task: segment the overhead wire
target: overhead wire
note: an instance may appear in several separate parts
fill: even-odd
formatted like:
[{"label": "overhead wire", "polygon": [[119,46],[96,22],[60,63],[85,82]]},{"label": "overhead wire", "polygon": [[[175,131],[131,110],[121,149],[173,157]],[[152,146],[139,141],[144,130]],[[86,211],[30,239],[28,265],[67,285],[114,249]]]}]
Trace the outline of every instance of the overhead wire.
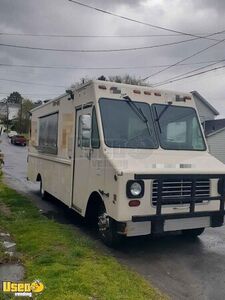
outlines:
[{"label": "overhead wire", "polygon": [[43,83],[32,82],[28,81],[23,81],[11,79],[0,78],[0,81],[12,82],[26,84],[33,85],[44,86],[58,88],[66,88],[66,86],[58,85],[51,85]]},{"label": "overhead wire", "polygon": [[[61,38],[139,38],[158,37],[178,37],[184,35],[180,33],[172,34],[142,34],[130,35],[126,34],[122,35],[88,35],[82,34],[84,35],[64,34],[44,34],[28,33],[4,32],[0,32],[0,36],[9,36],[36,37],[42,37]],[[212,33],[199,33],[196,35],[209,35]],[[225,32],[219,32],[217,34],[222,34]]]},{"label": "overhead wire", "polygon": [[[189,33],[165,27],[152,24],[148,23],[135,19],[134,19],[114,13],[110,11],[105,10],[86,4],[79,1],[73,0],[67,0],[69,1],[80,6],[82,6],[96,11],[116,17],[122,19],[133,22],[151,27],[157,29],[159,29],[167,31],[174,33],[186,35],[206,39],[211,39],[211,37],[219,33],[214,33],[206,36],[202,36],[196,35]],[[179,61],[172,65],[167,67],[164,69],[150,75],[142,79],[144,81],[171,68],[205,51],[211,48],[216,46],[221,43],[225,41],[225,39],[218,41],[214,44],[207,47]],[[224,30],[219,32],[220,33],[224,33]]]},{"label": "overhead wire", "polygon": [[[70,70],[115,70],[138,69],[159,68],[167,67],[171,64],[154,65],[130,66],[116,66],[112,67],[112,66],[101,67],[97,67],[97,66],[92,67],[86,66],[88,67],[82,66],[71,66],[41,65],[32,65],[16,64],[0,63],[0,67],[7,67],[26,68],[49,69]],[[218,63],[224,61],[223,59],[217,59],[219,60],[214,60],[202,61],[190,63],[179,64],[178,66],[184,66],[197,65],[211,63]]]},{"label": "overhead wire", "polygon": [[118,52],[133,51],[149,49],[163,47],[181,44],[188,42],[195,41],[193,40],[198,40],[198,38],[193,38],[189,39],[173,42],[148,46],[138,47],[125,48],[113,49],[66,49],[46,48],[29,46],[17,45],[14,44],[0,43],[0,46],[14,48],[43,51],[60,52],[65,52],[84,53],[101,53]]},{"label": "overhead wire", "polygon": [[192,58],[206,51],[211,48],[215,47],[220,44],[224,42],[225,40],[225,39],[222,39],[222,40],[211,45],[198,51],[193,53],[192,55],[188,56],[165,68],[152,74],[147,76],[142,79],[144,81],[163,72],[170,69],[171,68],[178,65],[179,64],[190,59],[191,58]]},{"label": "overhead wire", "polygon": [[[152,87],[157,86],[163,84],[164,84],[170,81],[184,76],[195,72],[209,67],[215,65],[219,63],[219,62],[215,62],[208,64],[208,65],[197,68],[193,70],[191,70],[187,72],[185,72],[181,74],[174,76],[168,79],[157,83],[150,86],[154,86]],[[224,59],[220,61],[221,62],[225,61],[225,59]]]},{"label": "overhead wire", "polygon": [[118,18],[136,23],[148,26],[152,28],[158,29],[170,32],[184,35],[189,36],[196,37],[204,39],[212,39],[207,37],[197,35],[190,33],[185,32],[173,29],[166,27],[161,26],[149,23],[135,19],[118,14],[115,13],[108,10],[106,10],[93,6],[83,3],[79,1],[73,0],[68,0],[68,1],[80,6],[82,6],[96,11],[99,12],[113,16]]},{"label": "overhead wire", "polygon": [[179,81],[190,78],[204,74],[214,71],[219,70],[225,68],[225,65],[217,67],[207,70],[203,71],[193,74],[179,78],[172,80],[168,80],[167,82],[163,83],[155,84],[154,87],[156,87],[168,84]]}]

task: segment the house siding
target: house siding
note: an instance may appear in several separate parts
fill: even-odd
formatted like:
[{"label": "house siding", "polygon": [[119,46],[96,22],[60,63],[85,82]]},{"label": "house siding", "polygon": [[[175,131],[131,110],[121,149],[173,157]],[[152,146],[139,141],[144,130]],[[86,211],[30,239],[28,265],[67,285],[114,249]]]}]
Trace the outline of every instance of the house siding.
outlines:
[{"label": "house siding", "polygon": [[221,131],[207,137],[207,141],[209,148],[209,152],[218,159],[225,164],[225,130],[221,130]]},{"label": "house siding", "polygon": [[199,99],[194,95],[193,94],[194,99],[199,115],[201,122],[202,123],[207,120],[211,120],[215,119],[215,114]]}]

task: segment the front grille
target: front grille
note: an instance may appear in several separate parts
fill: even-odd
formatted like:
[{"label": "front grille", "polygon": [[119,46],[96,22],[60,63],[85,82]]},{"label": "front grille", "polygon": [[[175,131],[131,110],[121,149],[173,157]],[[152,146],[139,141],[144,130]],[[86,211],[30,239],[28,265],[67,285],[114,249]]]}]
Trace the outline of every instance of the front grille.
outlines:
[{"label": "front grille", "polygon": [[[152,193],[152,204],[156,207],[158,198],[161,193],[161,204],[163,205],[186,204],[190,203],[192,198],[193,182],[189,179],[172,179],[170,180],[162,180],[161,187],[161,191],[159,191],[160,183],[159,185],[160,180],[153,180]],[[201,203],[204,201],[204,197],[209,198],[210,196],[210,179],[197,179],[196,182],[194,197],[195,197],[195,203]],[[201,199],[196,199],[199,197]]]}]

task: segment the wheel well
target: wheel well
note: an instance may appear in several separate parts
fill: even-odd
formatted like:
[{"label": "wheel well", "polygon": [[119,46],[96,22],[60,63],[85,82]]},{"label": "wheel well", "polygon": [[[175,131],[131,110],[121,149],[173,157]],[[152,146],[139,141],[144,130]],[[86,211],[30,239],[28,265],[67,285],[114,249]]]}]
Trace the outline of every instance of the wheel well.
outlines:
[{"label": "wheel well", "polygon": [[86,210],[85,217],[87,220],[92,222],[93,221],[97,220],[97,214],[98,210],[101,205],[104,205],[104,203],[101,197],[98,192],[93,192],[90,196],[88,202]]},{"label": "wheel well", "polygon": [[36,180],[38,182],[40,182],[42,179],[40,174],[38,174]]}]

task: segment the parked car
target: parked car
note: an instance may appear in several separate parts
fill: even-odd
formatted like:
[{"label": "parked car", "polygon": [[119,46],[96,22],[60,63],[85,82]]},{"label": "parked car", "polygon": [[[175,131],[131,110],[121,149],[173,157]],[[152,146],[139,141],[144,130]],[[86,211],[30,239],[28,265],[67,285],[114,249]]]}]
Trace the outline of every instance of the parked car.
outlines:
[{"label": "parked car", "polygon": [[11,131],[8,133],[8,137],[11,138],[16,135],[19,134],[15,131]]},{"label": "parked car", "polygon": [[13,137],[12,135],[11,142],[11,143],[15,145],[19,145],[26,146],[27,141],[25,137],[21,135],[14,135]]}]

